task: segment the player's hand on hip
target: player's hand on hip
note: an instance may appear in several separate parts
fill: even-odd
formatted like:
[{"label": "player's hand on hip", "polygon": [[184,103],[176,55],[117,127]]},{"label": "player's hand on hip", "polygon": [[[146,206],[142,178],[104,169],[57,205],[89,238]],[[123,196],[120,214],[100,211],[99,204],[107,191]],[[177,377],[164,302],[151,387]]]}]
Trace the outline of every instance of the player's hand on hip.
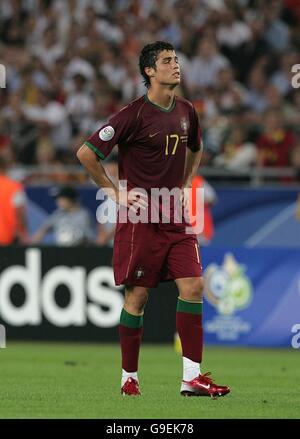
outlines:
[{"label": "player's hand on hip", "polygon": [[187,210],[189,207],[189,203],[191,192],[191,188],[189,187],[183,187],[181,190],[180,200],[183,207]]},{"label": "player's hand on hip", "polygon": [[135,212],[137,212],[139,208],[143,209],[144,210],[147,208],[148,204],[148,199],[147,195],[138,191],[134,190],[127,191],[125,190],[122,190],[118,191],[118,196],[117,201],[120,206],[124,206],[127,207]]}]

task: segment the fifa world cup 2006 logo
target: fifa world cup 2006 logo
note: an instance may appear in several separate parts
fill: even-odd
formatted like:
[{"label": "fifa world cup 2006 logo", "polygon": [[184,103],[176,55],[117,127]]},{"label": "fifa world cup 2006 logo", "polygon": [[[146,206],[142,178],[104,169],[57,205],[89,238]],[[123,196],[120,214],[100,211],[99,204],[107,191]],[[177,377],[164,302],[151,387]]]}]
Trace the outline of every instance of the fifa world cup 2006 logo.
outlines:
[{"label": "fifa world cup 2006 logo", "polygon": [[220,267],[215,264],[211,264],[206,270],[204,274],[205,296],[209,303],[210,303],[217,309],[218,313],[224,316],[231,316],[237,311],[243,310],[248,307],[252,300],[253,295],[251,282],[244,272],[244,267],[239,264],[238,263],[232,254],[225,254],[224,263]]}]

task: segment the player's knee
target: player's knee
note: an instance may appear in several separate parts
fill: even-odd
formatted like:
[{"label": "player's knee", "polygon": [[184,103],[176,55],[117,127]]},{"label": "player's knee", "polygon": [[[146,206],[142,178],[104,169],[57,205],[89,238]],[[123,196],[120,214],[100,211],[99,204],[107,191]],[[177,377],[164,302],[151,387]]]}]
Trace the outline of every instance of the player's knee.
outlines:
[{"label": "player's knee", "polygon": [[145,289],[140,289],[134,288],[130,289],[128,288],[126,289],[125,298],[125,306],[127,309],[131,309],[134,313],[139,313],[143,312],[147,302],[148,298],[148,291]]},{"label": "player's knee", "polygon": [[149,296],[143,295],[137,295],[139,296],[135,297],[134,302],[136,308],[139,313],[143,312],[147,303],[148,297]]},{"label": "player's knee", "polygon": [[203,278],[196,278],[191,281],[187,287],[183,298],[186,300],[194,301],[198,301],[202,299],[203,285]]},{"label": "player's knee", "polygon": [[145,311],[144,310],[147,302],[147,298],[143,297],[134,297],[136,298],[132,298],[129,300],[125,300],[125,304],[124,305],[128,312],[132,313],[133,314],[140,314]]}]

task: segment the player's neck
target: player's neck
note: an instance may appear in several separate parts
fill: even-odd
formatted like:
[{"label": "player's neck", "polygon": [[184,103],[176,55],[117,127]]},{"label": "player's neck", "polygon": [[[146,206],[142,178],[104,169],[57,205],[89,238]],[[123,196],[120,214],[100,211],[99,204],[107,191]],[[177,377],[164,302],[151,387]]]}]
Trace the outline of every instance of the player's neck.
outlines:
[{"label": "player's neck", "polygon": [[155,104],[163,108],[168,109],[170,108],[174,100],[175,93],[174,90],[166,89],[162,88],[158,89],[155,89],[152,87],[148,89],[147,95],[148,99],[154,104]]}]

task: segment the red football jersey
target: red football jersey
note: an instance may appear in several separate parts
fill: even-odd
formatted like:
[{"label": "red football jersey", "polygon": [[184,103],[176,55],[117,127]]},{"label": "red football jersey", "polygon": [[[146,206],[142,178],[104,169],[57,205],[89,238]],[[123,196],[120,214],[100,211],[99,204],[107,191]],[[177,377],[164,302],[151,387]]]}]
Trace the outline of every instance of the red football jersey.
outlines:
[{"label": "red football jersey", "polygon": [[165,187],[169,189],[182,186],[185,162],[186,148],[196,151],[200,149],[201,139],[201,132],[196,111],[190,102],[180,97],[176,96],[170,108],[167,110],[150,102],[146,95],[132,102],[110,118],[108,122],[88,138],[85,144],[89,147],[102,159],[108,156],[114,146],[118,144],[119,180],[127,180],[128,189],[140,187],[145,189]]}]

